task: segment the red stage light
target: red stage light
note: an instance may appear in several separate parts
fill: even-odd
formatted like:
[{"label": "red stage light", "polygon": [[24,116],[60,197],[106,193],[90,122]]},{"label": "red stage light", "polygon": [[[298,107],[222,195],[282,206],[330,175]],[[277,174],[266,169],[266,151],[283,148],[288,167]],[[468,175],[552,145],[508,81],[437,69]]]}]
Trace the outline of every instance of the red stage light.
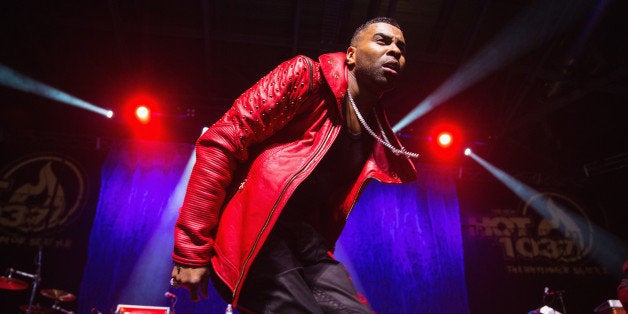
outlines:
[{"label": "red stage light", "polygon": [[459,129],[455,124],[448,122],[441,122],[432,127],[429,133],[428,139],[429,141],[431,154],[436,160],[445,161],[452,161],[462,154],[462,149],[461,145],[463,141],[462,138],[462,134]]},{"label": "red stage light", "polygon": [[453,140],[451,133],[447,132],[442,132],[437,136],[439,146],[444,147],[448,147],[452,144]]},{"label": "red stage light", "polygon": [[137,107],[135,111],[135,115],[139,122],[143,124],[147,124],[150,120],[150,109],[147,107],[142,105]]},{"label": "red stage light", "polygon": [[159,103],[154,95],[148,93],[142,92],[133,95],[126,100],[125,107],[127,121],[132,125],[138,125],[136,124],[147,125],[152,124],[157,112],[160,112],[159,107]]},{"label": "red stage light", "polygon": [[137,92],[126,99],[124,108],[124,119],[132,136],[136,138],[151,139],[163,139],[165,135],[164,133],[163,122],[162,105],[157,94],[145,92]]}]

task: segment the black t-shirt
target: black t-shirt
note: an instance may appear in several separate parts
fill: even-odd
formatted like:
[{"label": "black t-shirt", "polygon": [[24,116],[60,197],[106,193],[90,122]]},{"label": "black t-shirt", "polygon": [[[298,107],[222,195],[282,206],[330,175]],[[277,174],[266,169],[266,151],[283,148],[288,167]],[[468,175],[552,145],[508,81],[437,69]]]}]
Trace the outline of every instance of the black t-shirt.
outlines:
[{"label": "black t-shirt", "polygon": [[252,266],[251,276],[258,279],[251,281],[262,281],[269,276],[302,266],[310,265],[326,260],[332,260],[326,253],[331,249],[317,227],[329,225],[332,209],[330,203],[335,194],[350,188],[362,169],[371,152],[373,145],[373,139],[366,133],[352,134],[347,127],[342,127],[341,131],[328,152],[317,166],[313,172],[297,189],[287,204]]},{"label": "black t-shirt", "polygon": [[305,220],[315,225],[320,220],[325,221],[325,217],[317,217],[327,211],[335,194],[350,188],[361,171],[372,149],[373,140],[367,133],[353,134],[348,127],[343,127],[330,149],[313,172],[297,189],[284,209],[282,215],[282,220],[294,221]]}]

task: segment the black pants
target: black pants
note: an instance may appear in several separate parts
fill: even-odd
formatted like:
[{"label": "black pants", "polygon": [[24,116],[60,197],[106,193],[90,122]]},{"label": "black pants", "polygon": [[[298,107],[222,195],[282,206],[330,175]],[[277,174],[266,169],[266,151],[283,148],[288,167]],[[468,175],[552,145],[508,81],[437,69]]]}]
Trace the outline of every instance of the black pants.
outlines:
[{"label": "black pants", "polygon": [[241,292],[238,304],[240,310],[258,313],[373,313],[364,299],[359,296],[344,266],[333,258],[329,252],[323,238],[309,224],[281,224],[275,227],[253,264],[250,270]]}]

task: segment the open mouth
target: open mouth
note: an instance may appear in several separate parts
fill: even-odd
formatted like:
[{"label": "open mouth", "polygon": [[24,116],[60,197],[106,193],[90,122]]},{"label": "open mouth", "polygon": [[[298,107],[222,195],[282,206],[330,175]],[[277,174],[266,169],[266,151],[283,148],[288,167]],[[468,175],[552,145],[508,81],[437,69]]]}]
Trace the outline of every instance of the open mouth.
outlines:
[{"label": "open mouth", "polygon": [[387,72],[395,74],[398,74],[400,69],[398,63],[385,63],[383,66],[384,70]]},{"label": "open mouth", "polygon": [[399,62],[393,61],[387,61],[381,66],[386,70],[384,71],[392,73],[394,74],[398,74],[400,71],[400,66]]}]

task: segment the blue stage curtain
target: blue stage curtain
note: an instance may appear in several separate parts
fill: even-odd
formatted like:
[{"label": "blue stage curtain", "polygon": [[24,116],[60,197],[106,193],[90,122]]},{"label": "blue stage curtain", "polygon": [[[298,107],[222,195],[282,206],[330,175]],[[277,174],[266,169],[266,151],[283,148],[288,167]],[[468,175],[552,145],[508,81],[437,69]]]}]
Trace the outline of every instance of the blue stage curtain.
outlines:
[{"label": "blue stage curtain", "polygon": [[[169,306],[171,301],[163,296],[169,289],[170,272],[172,268],[171,255],[173,243],[173,228],[186,184],[193,155],[193,146],[189,144],[182,144],[139,141],[122,141],[112,147],[103,166],[101,174],[101,191],[89,243],[87,264],[84,270],[79,296],[79,313],[89,313],[93,309],[106,313],[113,313],[118,304],[127,304],[151,306]],[[214,311],[205,307],[205,313],[214,313],[224,311],[224,306],[217,304]],[[179,313],[191,313],[188,308]]]},{"label": "blue stage curtain", "polygon": [[367,188],[351,213],[336,250],[336,258],[344,262],[352,275],[356,285],[377,313],[469,313],[465,280],[460,217],[454,182],[450,169],[426,164],[416,164],[420,179],[412,183],[401,185],[389,185],[373,182]]},{"label": "blue stage curtain", "polygon": [[[358,288],[377,313],[468,313],[459,214],[454,182],[447,169],[418,164],[419,181],[403,185],[386,185],[374,182],[368,186],[350,216],[345,230],[337,246],[336,257],[348,267]],[[186,144],[128,141],[119,143],[112,148],[103,167],[101,191],[89,243],[88,257],[79,293],[79,313],[89,313],[94,308],[104,313],[112,313],[118,303],[151,306],[169,306],[171,301],[164,297],[170,276],[173,228],[193,159],[193,145]],[[194,303],[184,289],[170,290],[178,295],[175,308],[178,313],[222,313],[226,305],[210,286],[210,298]]]}]

